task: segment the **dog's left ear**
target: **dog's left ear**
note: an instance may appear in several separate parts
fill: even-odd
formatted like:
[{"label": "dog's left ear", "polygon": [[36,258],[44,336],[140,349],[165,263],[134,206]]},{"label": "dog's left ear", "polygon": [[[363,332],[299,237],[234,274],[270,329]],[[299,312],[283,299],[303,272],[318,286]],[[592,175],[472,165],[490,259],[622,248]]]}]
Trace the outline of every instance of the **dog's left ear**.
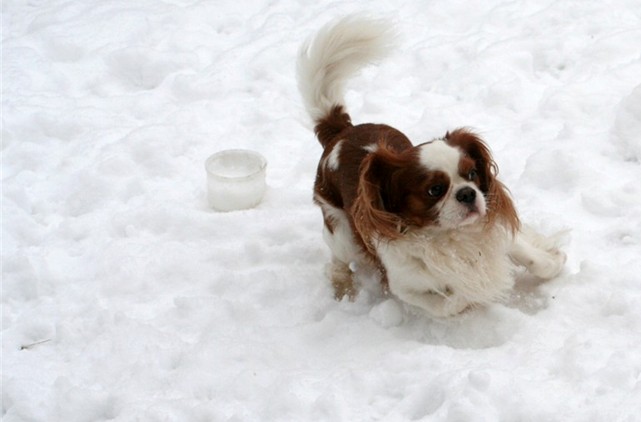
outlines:
[{"label": "dog's left ear", "polygon": [[457,147],[475,162],[476,168],[479,178],[479,186],[481,190],[485,195],[488,207],[488,224],[499,218],[515,233],[519,228],[520,224],[516,210],[506,187],[497,179],[498,167],[493,159],[488,146],[482,141],[480,137],[466,129],[462,128],[446,134],[445,139],[448,144],[452,146]]}]

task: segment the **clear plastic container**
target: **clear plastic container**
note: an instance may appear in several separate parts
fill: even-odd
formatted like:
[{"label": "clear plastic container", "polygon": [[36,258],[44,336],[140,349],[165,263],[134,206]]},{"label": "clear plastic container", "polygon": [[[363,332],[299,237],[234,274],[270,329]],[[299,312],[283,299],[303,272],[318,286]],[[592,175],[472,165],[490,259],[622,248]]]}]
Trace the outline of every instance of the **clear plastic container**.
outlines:
[{"label": "clear plastic container", "polygon": [[259,204],[263,197],[266,189],[266,184],[265,180],[267,163],[264,157],[258,153],[250,150],[235,149],[221,151],[210,156],[205,163],[205,167],[207,174],[207,188],[208,202],[211,207],[219,211],[228,211],[252,208]]}]

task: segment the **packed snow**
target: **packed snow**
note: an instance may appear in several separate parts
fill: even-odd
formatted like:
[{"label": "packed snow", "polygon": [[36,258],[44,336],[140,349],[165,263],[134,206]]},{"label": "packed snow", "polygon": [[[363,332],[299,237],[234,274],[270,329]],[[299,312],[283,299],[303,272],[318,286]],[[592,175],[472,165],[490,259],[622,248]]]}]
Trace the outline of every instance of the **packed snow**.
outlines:
[{"label": "packed snow", "polygon": [[[641,397],[641,3],[637,0],[508,0],[364,2],[141,0],[3,0],[2,11],[2,421],[308,421],[640,421]],[[322,239],[322,217],[310,198],[320,150],[296,87],[295,60],[300,43],[329,21],[358,11],[393,20],[400,34],[398,52],[351,80],[346,100],[354,122],[385,122],[405,132],[417,144],[463,125],[477,130],[491,147],[524,221],[546,234],[566,230],[567,267],[560,276],[544,284],[521,273],[509,300],[438,321],[381,293],[374,274],[361,276],[361,292],[355,301],[336,302],[324,270],[330,254]],[[217,213],[208,206],[204,160],[216,151],[238,148],[256,150],[267,158],[267,191],[260,205],[248,210]]]}]

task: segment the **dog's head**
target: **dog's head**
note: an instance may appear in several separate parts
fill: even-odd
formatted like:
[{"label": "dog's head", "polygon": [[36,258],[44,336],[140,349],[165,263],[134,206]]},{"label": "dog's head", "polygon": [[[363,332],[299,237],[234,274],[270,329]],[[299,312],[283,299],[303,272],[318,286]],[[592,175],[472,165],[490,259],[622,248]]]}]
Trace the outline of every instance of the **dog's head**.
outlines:
[{"label": "dog's head", "polygon": [[440,139],[425,143],[401,152],[394,151],[381,142],[376,150],[365,158],[361,166],[358,193],[353,209],[354,224],[363,238],[369,240],[374,236],[396,239],[406,230],[416,227],[433,227],[437,229],[459,229],[476,224],[489,226],[499,221],[514,232],[520,224],[512,202],[504,186],[496,179],[497,169],[488,148],[480,138],[468,130],[459,129]]}]

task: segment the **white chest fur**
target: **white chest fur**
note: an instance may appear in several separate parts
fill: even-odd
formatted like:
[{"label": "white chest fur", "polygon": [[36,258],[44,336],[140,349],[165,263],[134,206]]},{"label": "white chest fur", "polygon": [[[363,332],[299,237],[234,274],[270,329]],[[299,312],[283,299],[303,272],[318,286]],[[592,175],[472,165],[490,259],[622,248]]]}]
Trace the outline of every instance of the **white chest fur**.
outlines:
[{"label": "white chest fur", "polygon": [[420,307],[437,316],[445,316],[455,314],[472,304],[485,304],[499,299],[512,287],[514,266],[508,255],[513,241],[504,228],[497,226],[490,230],[483,230],[478,227],[470,227],[463,230],[445,230],[423,229],[407,233],[402,239],[380,243],[377,247],[377,252],[387,271],[390,290],[401,299],[409,303]]}]

